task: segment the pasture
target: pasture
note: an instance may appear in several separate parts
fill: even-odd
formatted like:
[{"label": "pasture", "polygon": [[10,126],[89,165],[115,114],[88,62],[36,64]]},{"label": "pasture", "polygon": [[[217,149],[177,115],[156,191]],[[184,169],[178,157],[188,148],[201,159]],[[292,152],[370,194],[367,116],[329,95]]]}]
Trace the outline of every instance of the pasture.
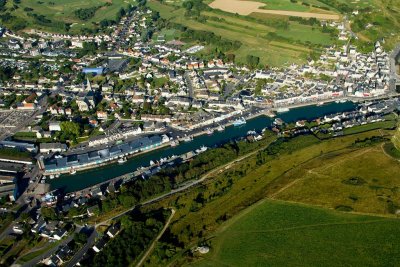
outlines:
[{"label": "pasture", "polygon": [[335,209],[378,214],[392,214],[397,212],[400,208],[400,162],[386,154],[383,149],[383,142],[373,146],[351,151],[344,150],[337,152],[324,154],[319,157],[312,160],[301,166],[301,172],[297,167],[285,174],[280,183],[285,184],[285,188],[273,196],[278,199],[306,203]]},{"label": "pasture", "polygon": [[211,250],[198,261],[190,264],[192,266],[309,266],[395,266],[400,264],[400,245],[399,241],[400,227],[400,221],[396,219],[350,214],[303,205],[277,201],[266,200],[258,203],[245,210],[222,225],[219,231],[209,239],[211,244]]}]

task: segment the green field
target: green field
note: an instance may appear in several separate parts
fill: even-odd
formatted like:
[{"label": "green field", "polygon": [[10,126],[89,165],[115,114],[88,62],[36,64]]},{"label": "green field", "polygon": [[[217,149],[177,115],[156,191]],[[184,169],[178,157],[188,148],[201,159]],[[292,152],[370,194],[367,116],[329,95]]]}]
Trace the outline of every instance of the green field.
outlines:
[{"label": "green field", "polygon": [[280,183],[290,185],[280,192],[275,197],[282,200],[292,201],[305,203],[337,209],[353,210],[359,212],[382,214],[397,213],[400,206],[400,180],[397,179],[400,172],[400,163],[383,152],[383,143],[376,145],[352,151],[345,150],[333,153],[329,153],[310,161],[298,168],[296,168],[286,174]]},{"label": "green field", "polygon": [[[23,0],[17,5],[17,9],[13,10],[13,1],[7,1],[7,13],[11,10],[10,14],[22,20],[27,23],[27,28],[41,29],[46,30],[60,32],[65,32],[59,24],[66,23],[72,24],[70,32],[79,32],[80,29],[85,28],[94,29],[94,23],[98,23],[104,19],[115,19],[120,8],[125,8],[130,4],[135,5],[136,1],[134,0],[88,0],[84,1],[78,0],[61,0],[57,1],[51,0]],[[93,7],[100,7],[95,13],[94,17],[84,21],[79,19],[75,14],[75,10],[82,9],[91,8]],[[47,19],[52,21],[49,23],[40,23],[33,17],[27,14],[43,15]]]},{"label": "green field", "polygon": [[211,245],[211,251],[203,259],[191,264],[191,266],[298,266],[398,266],[400,262],[400,237],[400,220],[387,218],[349,214],[307,206],[267,200],[259,203],[247,209],[223,225],[220,230],[210,239]]},{"label": "green field", "polygon": [[[178,265],[195,259],[199,256],[189,257],[184,252],[211,239],[212,250],[211,255],[215,261],[206,262],[218,266],[226,261],[219,257],[218,246],[213,242],[215,236],[217,241],[225,224],[235,220],[235,216],[247,208],[264,199],[286,201],[292,203],[300,203],[328,208],[329,212],[346,211],[350,214],[365,214],[379,216],[386,218],[396,218],[395,214],[400,206],[400,183],[397,176],[400,171],[400,163],[384,153],[382,146],[394,132],[380,129],[340,137],[321,140],[313,136],[300,136],[283,142],[275,141],[266,149],[240,162],[235,163],[213,175],[200,186],[161,201],[148,209],[174,206],[177,211],[166,240],[176,240],[173,245],[187,250],[176,249],[174,256],[159,257],[172,245],[165,241],[158,245],[148,266],[158,266],[170,263]],[[351,245],[354,249],[348,247],[341,252],[349,261],[368,253],[362,239],[357,239]],[[242,255],[247,260],[246,254],[256,253],[259,249],[258,245],[265,242],[264,238],[261,242],[245,243],[246,248],[237,247],[234,254]],[[262,260],[276,260],[276,266],[287,266],[266,253],[264,258],[259,255]],[[244,266],[237,258],[237,265],[227,259],[226,266]],[[307,234],[302,241],[318,242]],[[330,246],[329,240],[323,240],[317,246]],[[270,264],[259,264],[249,261],[250,266],[270,266]],[[302,220],[289,212],[285,212],[286,216],[291,216],[297,221]],[[290,241],[282,239],[282,249]],[[278,214],[274,213],[266,221],[271,221]],[[318,264],[308,264],[298,266],[322,266]],[[305,249],[296,253],[311,253]],[[364,258],[366,265],[372,258]],[[280,239],[274,239],[274,246]],[[378,262],[385,267],[380,258]],[[282,221],[276,224],[284,225]],[[270,228],[269,224],[264,228]],[[243,250],[244,254],[239,253]]]},{"label": "green field", "polygon": [[[202,12],[202,16],[209,17],[206,21],[202,22],[184,16],[184,9],[164,4],[157,1],[152,0],[148,2],[148,6],[160,13],[161,17],[195,30],[207,31],[212,32],[221,37],[233,41],[239,41],[243,44],[237,51],[230,51],[235,54],[237,63],[246,63],[247,54],[260,57],[260,63],[264,65],[281,66],[286,63],[303,63],[312,51],[320,51],[319,46],[324,46],[336,42],[328,33],[322,33],[320,29],[311,26],[288,21],[284,19],[288,24],[288,28],[282,28],[279,23],[280,19],[273,21],[266,19],[261,23],[253,19],[218,11],[206,11]],[[274,39],[266,35],[269,33],[274,33],[279,37]]]}]

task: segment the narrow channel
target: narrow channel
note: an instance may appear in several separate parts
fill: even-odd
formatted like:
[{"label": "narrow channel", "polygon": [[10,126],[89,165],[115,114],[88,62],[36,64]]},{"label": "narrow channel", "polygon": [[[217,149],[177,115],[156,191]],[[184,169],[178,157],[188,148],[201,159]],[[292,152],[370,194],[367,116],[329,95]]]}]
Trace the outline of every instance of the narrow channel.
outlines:
[{"label": "narrow channel", "polygon": [[[248,131],[253,130],[259,132],[264,128],[271,126],[273,119],[263,115],[249,120],[245,125],[238,127],[230,126],[225,128],[224,132],[215,132],[211,135],[203,135],[196,137],[190,142],[181,142],[177,147],[165,147],[135,156],[123,164],[113,164],[85,171],[79,172],[73,175],[62,175],[58,178],[46,181],[49,183],[52,190],[61,188],[68,192],[77,191],[134,171],[141,166],[145,167],[149,165],[151,160],[157,160],[175,155],[180,155],[199,148],[202,146],[213,147],[241,137],[245,136]],[[277,117],[288,123],[300,120],[312,120],[330,114],[354,110],[357,105],[351,102],[339,103],[332,102],[321,106],[308,106],[292,109],[287,112],[278,114]]]}]

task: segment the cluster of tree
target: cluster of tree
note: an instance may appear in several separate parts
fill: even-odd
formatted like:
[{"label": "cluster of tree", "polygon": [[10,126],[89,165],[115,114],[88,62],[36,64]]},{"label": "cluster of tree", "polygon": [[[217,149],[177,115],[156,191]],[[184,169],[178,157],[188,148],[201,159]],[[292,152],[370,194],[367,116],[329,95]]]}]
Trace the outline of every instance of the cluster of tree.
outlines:
[{"label": "cluster of tree", "polygon": [[5,8],[6,2],[7,4],[6,0],[0,0],[0,11],[3,11]]},{"label": "cluster of tree", "polygon": [[200,16],[200,12],[206,10],[210,9],[210,7],[206,4],[204,4],[202,0],[185,0],[182,5],[186,10],[185,15],[193,17]]},{"label": "cluster of tree", "polygon": [[0,66],[0,81],[7,81],[11,79],[14,75],[15,71],[14,69],[7,66],[8,67]]},{"label": "cluster of tree", "polygon": [[132,213],[121,218],[122,231],[114,238],[108,241],[107,246],[99,253],[93,254],[80,263],[85,266],[103,267],[106,266],[130,266],[145,250],[156,236],[161,230],[167,219],[170,214],[168,210],[161,209],[159,210],[147,213],[142,213],[139,209],[135,209]]},{"label": "cluster of tree", "polygon": [[257,153],[257,165],[261,165],[265,163],[269,158],[273,157],[277,157],[283,153],[292,153],[295,151],[312,145],[321,142],[318,138],[312,135],[308,135],[304,136],[300,136],[295,138],[287,138],[283,137],[278,139],[270,145],[265,149]]},{"label": "cluster of tree", "polygon": [[95,14],[98,9],[102,7],[101,6],[97,6],[97,7],[84,8],[80,8],[78,9],[74,12],[75,16],[81,20],[86,21],[94,17]]},{"label": "cluster of tree", "polygon": [[64,121],[60,123],[61,131],[59,137],[60,140],[64,142],[68,140],[72,141],[75,143],[80,136],[81,138],[82,130],[80,124],[75,122],[68,121]]},{"label": "cluster of tree", "polygon": [[383,142],[388,141],[388,139],[384,137],[380,136],[373,136],[373,137],[362,139],[363,140],[358,139],[354,142],[352,146],[360,148],[361,147],[367,147],[372,146],[379,143]]},{"label": "cluster of tree", "polygon": [[212,32],[205,31],[195,30],[190,29],[182,25],[178,24],[171,24],[170,26],[182,32],[182,37],[190,39],[195,40],[209,44],[212,44],[216,46],[222,51],[237,50],[242,45],[241,42],[237,41],[232,41],[225,39],[224,39],[220,36],[216,35]]},{"label": "cluster of tree", "polygon": [[25,20],[18,17],[12,15],[8,12],[2,14],[0,14],[0,18],[3,23],[10,29],[14,31],[19,31],[23,29],[27,26],[27,22]]},{"label": "cluster of tree", "polygon": [[82,49],[80,50],[79,55],[81,57],[85,55],[95,55],[97,53],[98,47],[96,42],[84,42],[83,45]]},{"label": "cluster of tree", "polygon": [[52,21],[50,19],[46,18],[47,17],[43,15],[39,15],[35,13],[28,12],[27,15],[34,18],[35,22],[42,25],[47,25],[52,23]]},{"label": "cluster of tree", "polygon": [[308,19],[300,17],[292,16],[290,16],[289,19],[289,21],[293,21],[297,22],[301,24],[313,26],[318,25],[316,26],[320,25],[319,21],[315,18],[310,18]]},{"label": "cluster of tree", "polygon": [[259,57],[251,55],[247,55],[246,60],[246,62],[249,67],[254,69],[255,68],[259,65],[260,59]]},{"label": "cluster of tree", "polygon": [[345,3],[341,1],[335,0],[319,0],[320,2],[332,7],[336,9],[342,13],[349,13],[353,12],[353,8],[348,5]]}]

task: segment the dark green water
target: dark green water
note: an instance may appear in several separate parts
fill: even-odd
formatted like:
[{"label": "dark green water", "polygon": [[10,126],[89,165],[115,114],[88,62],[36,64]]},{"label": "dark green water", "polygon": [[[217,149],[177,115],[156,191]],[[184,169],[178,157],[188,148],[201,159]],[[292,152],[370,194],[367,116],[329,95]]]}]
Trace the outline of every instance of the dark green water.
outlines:
[{"label": "dark green water", "polygon": [[[146,153],[132,158],[122,165],[114,164],[86,171],[80,172],[74,175],[63,175],[60,177],[49,181],[52,189],[64,188],[68,192],[76,191],[134,171],[141,166],[145,167],[149,165],[149,162],[174,155],[180,155],[199,148],[203,146],[211,147],[225,143],[230,140],[245,136],[249,130],[261,131],[264,127],[270,127],[273,120],[265,116],[261,116],[247,121],[247,124],[240,127],[227,126],[224,132],[214,132],[212,136],[205,135],[197,137],[192,141],[187,143],[183,142],[175,147],[167,147]],[[353,110],[356,106],[350,102],[344,103],[332,103],[321,106],[309,106],[290,110],[289,112],[283,113],[276,116],[287,122],[293,122],[304,119],[311,120],[329,114],[340,112]]]}]

